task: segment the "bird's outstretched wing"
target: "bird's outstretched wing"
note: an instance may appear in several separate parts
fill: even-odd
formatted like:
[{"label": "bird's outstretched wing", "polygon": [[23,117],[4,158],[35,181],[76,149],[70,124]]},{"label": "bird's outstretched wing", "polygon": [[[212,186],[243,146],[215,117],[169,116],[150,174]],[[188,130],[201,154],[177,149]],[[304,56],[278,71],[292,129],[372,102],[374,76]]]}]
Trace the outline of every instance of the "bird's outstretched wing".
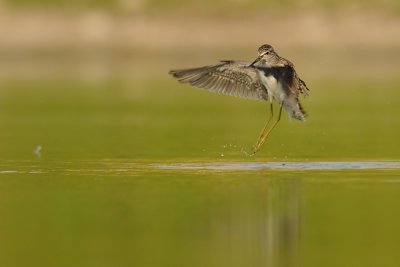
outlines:
[{"label": "bird's outstretched wing", "polygon": [[246,98],[264,100],[268,99],[267,91],[261,83],[259,71],[253,67],[249,67],[249,63],[245,62],[231,61],[221,61],[221,63],[216,65],[188,69],[176,70],[171,70],[169,73],[183,83],[187,83],[193,86],[217,93]]}]

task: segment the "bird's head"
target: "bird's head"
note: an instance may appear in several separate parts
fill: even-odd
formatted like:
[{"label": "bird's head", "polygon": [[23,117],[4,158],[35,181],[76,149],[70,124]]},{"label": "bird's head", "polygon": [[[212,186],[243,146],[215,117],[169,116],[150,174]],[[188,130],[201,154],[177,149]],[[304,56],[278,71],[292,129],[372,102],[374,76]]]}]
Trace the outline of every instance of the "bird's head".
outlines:
[{"label": "bird's head", "polygon": [[272,46],[268,44],[263,44],[265,45],[260,46],[258,50],[258,57],[249,65],[252,66],[262,60],[266,61],[267,62],[274,58],[275,58],[276,54]]}]

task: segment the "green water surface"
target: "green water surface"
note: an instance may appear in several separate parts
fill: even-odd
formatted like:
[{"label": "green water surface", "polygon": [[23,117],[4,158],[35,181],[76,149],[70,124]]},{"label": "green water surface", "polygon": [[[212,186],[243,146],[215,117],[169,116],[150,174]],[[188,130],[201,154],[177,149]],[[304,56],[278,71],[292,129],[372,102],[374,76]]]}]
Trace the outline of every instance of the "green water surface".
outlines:
[{"label": "green water surface", "polygon": [[241,165],[270,162],[322,162],[385,161],[398,162],[400,158],[400,104],[399,81],[347,81],[342,83],[326,80],[309,82],[312,96],[302,101],[309,114],[307,122],[301,123],[284,117],[260,152],[252,158],[242,153],[250,149],[267,117],[268,103],[216,95],[185,87],[168,78],[159,80],[86,82],[69,80],[41,81],[4,81],[0,87],[0,266],[9,266],[242,266],[399,266],[400,232],[400,172],[397,168],[332,170],[312,169],[211,169],[159,168],[165,166],[217,164],[235,163]]}]

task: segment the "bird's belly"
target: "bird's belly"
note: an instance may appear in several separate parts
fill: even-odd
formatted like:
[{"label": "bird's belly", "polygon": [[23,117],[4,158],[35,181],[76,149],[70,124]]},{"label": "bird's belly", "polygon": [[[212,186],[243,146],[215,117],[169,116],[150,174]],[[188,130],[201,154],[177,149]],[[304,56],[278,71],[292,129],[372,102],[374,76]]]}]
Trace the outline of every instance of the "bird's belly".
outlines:
[{"label": "bird's belly", "polygon": [[269,100],[272,101],[272,99],[273,99],[279,103],[283,103],[281,102],[285,99],[286,95],[281,85],[276,79],[273,75],[265,76],[263,74],[262,81],[263,83],[267,89],[268,93]]}]

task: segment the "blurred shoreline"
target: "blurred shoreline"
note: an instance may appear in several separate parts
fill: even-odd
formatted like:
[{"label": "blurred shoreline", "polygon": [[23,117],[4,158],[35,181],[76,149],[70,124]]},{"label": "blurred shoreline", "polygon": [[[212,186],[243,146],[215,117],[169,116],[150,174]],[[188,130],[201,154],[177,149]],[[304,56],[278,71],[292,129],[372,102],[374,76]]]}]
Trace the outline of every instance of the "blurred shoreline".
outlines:
[{"label": "blurred shoreline", "polygon": [[133,79],[164,76],[169,69],[209,64],[213,64],[221,59],[235,59],[252,60],[259,45],[265,43],[273,44],[281,55],[290,59],[304,72],[309,72],[312,78],[321,78],[339,75],[360,78],[367,76],[371,78],[397,78],[400,67],[400,16],[386,11],[377,12],[350,10],[330,12],[315,9],[302,13],[295,10],[272,10],[266,13],[255,13],[248,16],[228,15],[224,16],[214,15],[173,13],[163,14],[144,14],[120,15],[98,10],[92,10],[73,12],[35,10],[1,9],[0,14],[0,55],[2,59],[0,63],[0,79],[42,78],[58,76],[102,78],[115,75]]}]

